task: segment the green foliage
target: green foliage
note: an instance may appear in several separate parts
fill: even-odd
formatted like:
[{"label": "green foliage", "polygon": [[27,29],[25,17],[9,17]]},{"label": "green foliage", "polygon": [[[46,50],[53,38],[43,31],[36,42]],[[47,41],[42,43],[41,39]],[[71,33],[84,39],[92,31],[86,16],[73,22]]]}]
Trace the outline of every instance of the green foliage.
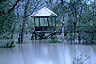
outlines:
[{"label": "green foliage", "polygon": [[9,7],[10,9],[11,7],[13,4],[12,5],[12,0],[3,0],[1,4],[0,2],[0,11],[8,11]]},{"label": "green foliage", "polygon": [[8,42],[8,43],[1,45],[0,48],[10,48],[15,47],[16,43]]},{"label": "green foliage", "polygon": [[49,43],[62,43],[62,42],[54,40],[50,40],[52,41],[49,41]]},{"label": "green foliage", "polygon": [[74,57],[73,64],[84,64],[84,62],[88,60],[90,57],[91,56],[86,55],[84,56],[83,54],[79,54],[81,55],[77,55],[79,56],[75,58]]},{"label": "green foliage", "polygon": [[58,39],[56,35],[54,35],[50,37],[52,39],[48,42],[51,43],[63,43],[59,41],[58,40]]},{"label": "green foliage", "polygon": [[6,36],[9,36],[5,34],[9,33],[9,35],[11,31],[15,20],[15,16],[14,13],[12,14],[0,14],[0,33],[3,37],[4,35],[4,39]]},{"label": "green foliage", "polygon": [[[4,14],[2,13],[0,13],[0,32],[0,36],[3,36],[1,37],[0,38],[7,38],[7,37],[10,33],[11,35],[11,32],[13,25],[16,20],[16,16],[14,12],[14,10],[9,13],[7,13],[9,9],[13,6],[12,2],[11,1],[13,0],[7,0],[9,1],[5,0],[4,1],[3,0],[1,4],[0,2],[0,12],[3,11],[1,12],[6,12]],[[8,35],[7,35],[7,34],[8,34]]]},{"label": "green foliage", "polygon": [[[95,44],[95,41],[94,41],[96,37],[96,33],[95,35],[96,29],[95,31],[96,27],[95,29],[96,24],[95,20],[96,22],[96,3],[95,3],[96,1],[94,1],[89,4],[87,2],[91,0],[86,1],[84,0],[70,0],[70,2],[65,1],[63,0],[59,0],[62,2],[58,2],[57,4],[57,2],[53,4],[52,10],[58,15],[57,20],[57,24],[58,26],[62,26],[63,18],[65,23],[64,26],[68,26],[68,27],[67,29],[73,33],[70,33],[69,31],[68,35],[68,39],[74,41],[72,40],[78,39],[79,41],[83,41],[84,39],[84,44],[88,45],[93,44]],[[74,26],[85,26],[87,27],[83,27],[77,28]],[[77,33],[77,32],[75,34],[75,30],[76,31],[81,31]],[[60,31],[59,28],[55,28],[59,31]],[[73,26],[75,27],[70,27]],[[65,30],[66,32],[66,27]],[[64,15],[64,19],[63,17]]]},{"label": "green foliage", "polygon": [[0,39],[10,39],[11,37],[10,33],[8,32],[6,33],[4,33],[0,35]]},{"label": "green foliage", "polygon": [[[54,0],[49,0],[49,2],[47,2],[45,6],[48,4],[52,5],[47,7],[50,7],[57,15],[57,17],[56,21],[57,19],[56,25],[57,23],[56,31],[60,32],[59,31],[62,29],[57,27],[60,26],[61,28],[62,24],[64,18],[65,25],[64,23],[65,26],[69,26],[70,31],[74,32],[75,31],[77,30],[82,32],[78,33],[79,34],[72,34],[68,33],[70,37],[73,37],[69,39],[72,40],[77,39],[81,40],[85,40],[84,39],[86,40],[86,42],[84,41],[84,44],[95,44],[93,40],[94,39],[96,38],[96,34],[94,33],[85,33],[85,31],[91,31],[96,32],[95,27],[96,25],[96,5],[95,1],[90,4],[86,3],[89,1],[81,0],[70,0],[70,2],[64,1],[65,0],[60,0],[60,3],[58,0],[55,2],[52,1]],[[12,33],[13,26],[15,23],[16,20],[17,22],[15,32],[20,32],[21,27],[22,29],[21,23],[22,25],[22,20],[24,16],[23,17],[23,13],[19,13],[23,11],[20,9],[23,9],[24,11],[25,7],[25,0],[20,0],[21,2],[17,4],[19,5],[14,8],[17,8],[9,13],[4,14],[0,13],[0,38],[10,38],[10,34]],[[35,1],[33,0],[28,3],[28,7],[27,11],[26,16],[29,15],[30,17],[30,13],[32,13],[43,6],[40,6],[44,4],[44,3],[40,0]],[[16,0],[2,0],[2,3],[0,3],[0,12],[3,11],[1,12],[5,11],[3,12],[8,12],[9,9],[12,8],[13,5]],[[29,32],[31,33],[34,29],[34,25],[33,25],[34,23],[32,17],[31,19],[27,17],[26,20],[27,21],[29,22],[25,22],[25,27],[26,33]],[[95,28],[92,28],[88,27],[86,28],[74,28],[76,27],[72,28],[71,26],[91,26]],[[55,20],[54,18],[51,20],[51,16],[50,16],[49,20],[50,25],[55,25]],[[41,22],[41,25],[47,26],[45,25],[48,25],[43,22]],[[18,6],[19,6],[20,3],[22,3],[18,9],[18,11],[16,11]],[[38,20],[36,20],[36,24],[38,24]],[[52,32],[55,30],[52,30],[48,29]],[[55,42],[56,42],[54,38],[53,40]],[[18,14],[15,13],[19,12],[18,13]],[[53,22],[50,21],[52,21],[53,19]],[[75,25],[73,24],[76,23]],[[80,34],[79,36],[77,35]]]}]

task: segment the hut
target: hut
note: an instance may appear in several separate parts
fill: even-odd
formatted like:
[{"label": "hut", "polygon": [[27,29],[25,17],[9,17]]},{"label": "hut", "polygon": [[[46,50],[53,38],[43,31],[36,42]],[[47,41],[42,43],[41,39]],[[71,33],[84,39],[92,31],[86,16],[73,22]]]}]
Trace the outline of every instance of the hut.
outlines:
[{"label": "hut", "polygon": [[[34,28],[35,28],[33,32],[32,33],[32,37],[33,39],[35,34],[35,39],[36,39],[38,35],[41,39],[45,39],[49,36],[54,34],[52,33],[55,33],[56,27],[56,20],[57,14],[56,14],[52,11],[45,7],[39,10],[30,16],[34,18]],[[46,18],[48,20],[46,22],[48,23],[47,26],[42,26],[41,23],[40,18],[41,20],[42,18]],[[50,26],[50,22],[49,24],[50,20],[49,22],[49,17],[55,18],[54,22],[55,20],[55,26]],[[38,19],[39,25],[40,26],[36,26],[36,18],[40,19],[39,20]],[[48,34],[49,32],[49,35],[46,36],[45,34],[47,33]],[[53,30],[54,30],[54,32],[50,31]]]}]

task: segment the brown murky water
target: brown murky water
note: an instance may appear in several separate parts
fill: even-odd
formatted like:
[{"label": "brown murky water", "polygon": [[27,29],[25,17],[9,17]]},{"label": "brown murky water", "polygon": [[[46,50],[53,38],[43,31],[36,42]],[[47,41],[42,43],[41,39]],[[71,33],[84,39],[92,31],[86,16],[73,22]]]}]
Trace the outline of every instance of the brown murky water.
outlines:
[{"label": "brown murky water", "polygon": [[[28,42],[30,43],[26,44],[17,44],[16,47],[12,48],[0,48],[0,64],[72,64],[72,60],[73,61],[75,57],[78,57],[78,54],[86,55],[86,54],[91,57],[83,63],[86,64],[96,64],[96,46],[94,45],[71,45],[60,43],[48,43],[48,40],[35,40],[37,41],[31,40],[33,41],[29,40]],[[84,55],[83,57],[82,55],[82,59],[85,59]]]}]

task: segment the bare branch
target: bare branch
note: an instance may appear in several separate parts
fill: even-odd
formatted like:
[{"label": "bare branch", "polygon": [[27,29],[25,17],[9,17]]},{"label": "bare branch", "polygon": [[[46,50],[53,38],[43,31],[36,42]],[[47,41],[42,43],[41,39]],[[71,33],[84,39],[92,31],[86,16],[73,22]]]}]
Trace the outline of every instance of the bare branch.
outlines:
[{"label": "bare branch", "polygon": [[11,9],[8,9],[10,10],[6,13],[10,13],[15,7],[20,0],[17,0]]},{"label": "bare branch", "polygon": [[18,9],[21,5],[20,3],[15,9]]},{"label": "bare branch", "polygon": [[[39,0],[37,3],[30,14],[25,17],[27,17],[33,14],[33,13],[38,6],[40,2]],[[43,2],[42,4],[44,4]]]},{"label": "bare branch", "polygon": [[8,10],[8,12],[2,11],[0,11],[1,14],[4,14],[9,13],[14,10],[15,7],[20,0],[17,0],[11,9]]}]

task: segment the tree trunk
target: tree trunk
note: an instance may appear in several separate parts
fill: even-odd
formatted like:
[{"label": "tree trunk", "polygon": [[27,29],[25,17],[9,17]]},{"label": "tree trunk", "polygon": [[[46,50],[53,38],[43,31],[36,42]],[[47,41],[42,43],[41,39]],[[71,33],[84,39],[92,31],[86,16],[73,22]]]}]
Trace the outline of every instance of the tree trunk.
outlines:
[{"label": "tree trunk", "polygon": [[64,42],[64,16],[63,14],[63,19],[62,30],[62,42]]},{"label": "tree trunk", "polygon": [[20,43],[23,43],[24,32],[26,19],[27,9],[29,1],[30,0],[27,0],[27,3],[25,5],[24,14],[22,26],[21,30],[21,34],[19,35],[21,35],[20,39]]}]

